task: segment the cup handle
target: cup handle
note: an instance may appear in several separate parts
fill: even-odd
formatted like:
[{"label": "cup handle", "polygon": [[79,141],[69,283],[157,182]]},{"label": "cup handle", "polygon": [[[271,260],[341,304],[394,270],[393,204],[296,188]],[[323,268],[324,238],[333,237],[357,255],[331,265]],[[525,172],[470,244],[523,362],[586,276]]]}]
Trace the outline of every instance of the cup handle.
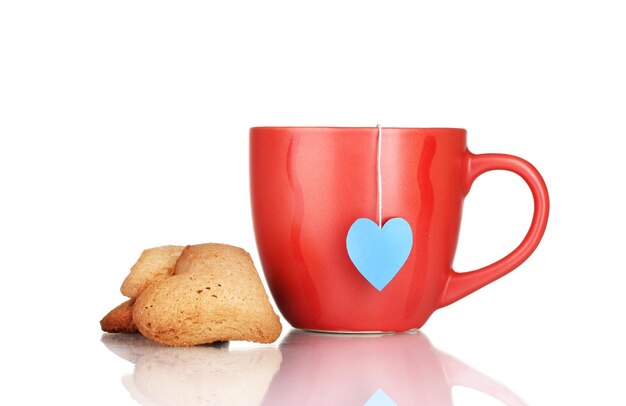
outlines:
[{"label": "cup handle", "polygon": [[440,301],[439,307],[444,307],[464,297],[507,274],[519,266],[531,255],[538,245],[544,233],[547,223],[549,211],[549,200],[547,188],[542,177],[532,164],[518,157],[502,154],[484,154],[476,155],[468,152],[464,189],[467,194],[476,178],[486,172],[494,170],[505,170],[513,172],[522,177],[529,187],[532,193],[534,204],[534,213],[530,227],[524,239],[518,247],[506,256],[496,262],[474,271],[459,273],[450,268],[448,279]]}]

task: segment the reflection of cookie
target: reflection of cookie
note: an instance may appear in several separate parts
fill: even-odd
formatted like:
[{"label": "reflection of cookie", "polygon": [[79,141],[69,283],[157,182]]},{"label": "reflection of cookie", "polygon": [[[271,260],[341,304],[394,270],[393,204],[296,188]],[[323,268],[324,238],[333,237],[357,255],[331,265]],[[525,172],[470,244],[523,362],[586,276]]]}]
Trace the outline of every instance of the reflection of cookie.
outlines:
[{"label": "reflection of cookie", "polygon": [[157,348],[170,348],[168,347],[164,347],[160,344],[146,338],[140,334],[103,334],[100,341],[112,352],[129,362],[136,363],[139,358],[146,353]]},{"label": "reflection of cookie", "polygon": [[229,266],[209,265],[207,258],[219,258],[219,253],[213,251],[215,245],[205,244],[194,248],[197,254],[191,263],[193,270],[174,275],[158,283],[150,285],[136,301],[133,312],[134,321],[142,334],[151,339],[165,344],[184,346],[231,340],[243,340],[267,343],[275,341],[281,333],[280,319],[273,311],[250,256],[244,250],[238,249],[229,254],[223,254],[223,260],[229,262]]},{"label": "reflection of cookie", "polygon": [[176,262],[184,247],[180,246],[164,246],[144,250],[139,258],[122,284],[121,289],[122,294],[130,298],[135,298],[139,296],[144,289],[148,287],[151,283],[162,280],[173,274]]},{"label": "reflection of cookie", "polygon": [[138,331],[132,317],[134,298],[119,305],[109,312],[100,322],[101,327],[103,331],[111,333],[137,333]]},{"label": "reflection of cookie", "polygon": [[282,358],[278,348],[267,347],[239,350],[231,350],[204,346],[187,348],[175,348],[160,346],[139,358],[134,368],[133,379],[125,384],[134,399],[145,405],[261,405],[275,373],[279,370]]},{"label": "reflection of cookie", "polygon": [[[272,346],[247,349],[229,349],[227,342],[207,346],[176,348],[163,346],[140,335],[122,335],[104,334],[101,341],[110,351],[135,364],[133,375],[122,377],[122,382],[134,400],[143,405],[260,405],[274,375],[280,368],[282,357],[279,349]],[[242,391],[242,382],[246,387]]]}]

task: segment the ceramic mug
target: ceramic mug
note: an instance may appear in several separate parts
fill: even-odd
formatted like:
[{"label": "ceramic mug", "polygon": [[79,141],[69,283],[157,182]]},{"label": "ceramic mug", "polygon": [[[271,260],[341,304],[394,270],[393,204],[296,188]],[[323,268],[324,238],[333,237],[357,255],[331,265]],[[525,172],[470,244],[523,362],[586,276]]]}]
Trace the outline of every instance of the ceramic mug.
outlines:
[{"label": "ceramic mug", "polygon": [[[549,208],[548,192],[541,175],[530,163],[518,157],[500,154],[472,154],[466,147],[466,130],[451,128],[254,127],[250,131],[251,202],[255,234],[263,271],[276,304],[287,321],[295,327],[312,330],[342,332],[398,332],[421,327],[435,310],[450,304],[510,272],[526,260],[539,244],[547,223]],[[534,199],[534,213],[529,230],[521,244],[504,258],[479,270],[457,273],[452,268],[460,226],[463,201],[475,179],[481,174],[492,170],[508,170],[521,176],[529,186]]]}]

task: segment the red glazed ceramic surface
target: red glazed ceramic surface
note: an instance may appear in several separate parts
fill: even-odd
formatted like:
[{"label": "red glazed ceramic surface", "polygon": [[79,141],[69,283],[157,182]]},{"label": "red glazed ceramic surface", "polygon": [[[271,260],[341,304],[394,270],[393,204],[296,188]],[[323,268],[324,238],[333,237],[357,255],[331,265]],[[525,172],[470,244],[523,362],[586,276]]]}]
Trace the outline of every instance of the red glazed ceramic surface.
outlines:
[{"label": "red glazed ceramic surface", "polygon": [[[284,317],[295,327],[325,331],[401,331],[421,327],[435,310],[451,303],[510,272],[526,260],[538,245],[546,226],[549,208],[547,189],[540,175],[532,165],[520,158],[499,154],[473,155],[466,147],[466,130],[445,128],[384,128],[378,150],[378,128],[286,127],[257,127],[250,130],[250,164],[252,209],[256,239],[262,266],[272,294]],[[518,174],[526,181],[533,195],[535,209],[530,228],[524,240],[514,251],[498,262],[469,273],[455,273],[452,268],[460,226],[463,201],[473,182],[481,173],[497,169],[508,170]],[[390,219],[400,217],[410,225],[412,243],[408,257],[399,270],[380,291],[356,268],[348,253],[345,240],[356,219],[365,218],[375,222],[378,215],[378,198],[377,157],[379,153],[382,191],[382,226]]]}]

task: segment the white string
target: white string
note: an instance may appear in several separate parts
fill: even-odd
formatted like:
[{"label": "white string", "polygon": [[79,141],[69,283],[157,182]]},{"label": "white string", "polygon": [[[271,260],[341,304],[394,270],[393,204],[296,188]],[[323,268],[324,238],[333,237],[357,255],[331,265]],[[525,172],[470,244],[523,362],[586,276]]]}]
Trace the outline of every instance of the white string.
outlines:
[{"label": "white string", "polygon": [[377,194],[378,199],[377,203],[378,213],[378,222],[379,228],[382,228],[382,183],[381,160],[382,138],[382,126],[379,124],[377,124],[378,131],[377,144]]}]

